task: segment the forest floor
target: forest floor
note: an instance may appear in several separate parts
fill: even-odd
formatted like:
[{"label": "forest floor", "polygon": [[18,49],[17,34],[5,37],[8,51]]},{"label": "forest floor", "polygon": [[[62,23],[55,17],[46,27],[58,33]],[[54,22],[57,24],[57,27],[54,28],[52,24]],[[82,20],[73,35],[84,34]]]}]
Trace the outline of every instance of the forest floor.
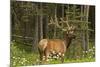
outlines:
[{"label": "forest floor", "polygon": [[[38,64],[39,58],[39,54],[37,53],[32,52],[32,48],[30,46],[22,45],[14,42],[10,44],[12,45],[11,46],[10,51],[11,49],[10,54],[10,61],[11,59],[10,66],[12,67],[21,66],[25,66],[36,65],[40,65]],[[85,57],[84,58],[80,58],[76,59],[70,58],[72,59],[66,58],[64,59],[64,63],[67,63],[65,64],[70,63],[75,63],[88,62],[94,62],[95,60],[95,58]],[[52,60],[54,61],[50,61],[49,64],[58,64],[62,63],[58,60]]]}]

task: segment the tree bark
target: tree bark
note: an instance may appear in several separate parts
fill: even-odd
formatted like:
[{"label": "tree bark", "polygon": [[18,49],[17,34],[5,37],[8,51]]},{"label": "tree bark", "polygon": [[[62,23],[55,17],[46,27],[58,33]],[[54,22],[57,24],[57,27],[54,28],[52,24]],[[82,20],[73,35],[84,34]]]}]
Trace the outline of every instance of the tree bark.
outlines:
[{"label": "tree bark", "polygon": [[39,30],[40,34],[40,40],[43,39],[43,14],[42,3],[40,3],[40,13],[41,11],[40,16],[40,25],[39,23],[40,27],[40,32]]},{"label": "tree bark", "polygon": [[43,38],[48,38],[47,33],[48,35],[48,16],[45,16],[43,20],[44,21],[43,24]]},{"label": "tree bark", "polygon": [[62,18],[64,18],[64,4],[62,4]]},{"label": "tree bark", "polygon": [[[56,21],[57,15],[57,4],[55,4],[55,19]],[[54,34],[53,38],[56,38],[56,24],[54,27]],[[56,23],[57,22],[55,22],[55,23]]]},{"label": "tree bark", "polygon": [[38,29],[38,25],[39,21],[38,16],[38,6],[37,4],[36,10],[37,14],[35,18],[36,18],[35,22],[33,23],[35,24],[34,27],[35,25],[34,33],[33,46],[33,51],[37,50],[36,47],[37,49],[38,39],[38,33],[39,35],[38,31],[39,33]]},{"label": "tree bark", "polygon": [[89,37],[88,24],[88,20],[89,10],[89,6],[86,6],[86,29],[87,27],[86,32],[86,47],[85,47],[87,51],[89,48]]}]

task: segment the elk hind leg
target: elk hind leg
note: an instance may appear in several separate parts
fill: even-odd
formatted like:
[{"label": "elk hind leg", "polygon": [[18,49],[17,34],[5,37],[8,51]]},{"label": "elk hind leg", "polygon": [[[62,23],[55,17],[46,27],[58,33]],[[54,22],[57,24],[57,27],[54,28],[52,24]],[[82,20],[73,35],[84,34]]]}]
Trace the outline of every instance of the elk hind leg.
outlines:
[{"label": "elk hind leg", "polygon": [[40,64],[42,64],[43,58],[43,54],[44,56],[43,52],[43,50],[42,52],[39,48],[38,51],[39,49],[39,53],[40,57],[39,55],[40,60]]}]

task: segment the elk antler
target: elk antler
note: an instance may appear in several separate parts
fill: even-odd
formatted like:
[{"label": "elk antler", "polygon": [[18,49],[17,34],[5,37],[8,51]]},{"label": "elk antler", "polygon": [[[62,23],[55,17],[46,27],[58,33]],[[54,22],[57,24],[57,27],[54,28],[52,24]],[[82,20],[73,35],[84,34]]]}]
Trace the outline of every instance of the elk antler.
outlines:
[{"label": "elk antler", "polygon": [[62,22],[67,24],[68,28],[70,28],[70,26],[68,22],[69,21],[64,21],[63,18],[60,18]]},{"label": "elk antler", "polygon": [[55,15],[55,22],[57,27],[61,29],[64,27],[58,23],[60,23]]},{"label": "elk antler", "polygon": [[[67,20],[66,21],[62,18],[59,19],[62,21],[58,21],[58,19],[56,15],[53,21],[53,18],[51,16],[50,23],[47,25],[52,25],[50,24],[56,25],[56,27],[61,29],[63,31],[68,31],[73,29],[73,26],[70,26]],[[68,25],[66,26],[68,27],[64,27],[64,24]]]},{"label": "elk antler", "polygon": [[54,24],[53,18],[51,16],[50,23],[47,24],[49,25]]},{"label": "elk antler", "polygon": [[56,16],[55,15],[55,19],[54,21],[52,17],[51,16],[50,23],[47,25],[51,25],[52,24],[57,26],[55,27],[62,29],[64,27],[60,25],[58,20]]}]

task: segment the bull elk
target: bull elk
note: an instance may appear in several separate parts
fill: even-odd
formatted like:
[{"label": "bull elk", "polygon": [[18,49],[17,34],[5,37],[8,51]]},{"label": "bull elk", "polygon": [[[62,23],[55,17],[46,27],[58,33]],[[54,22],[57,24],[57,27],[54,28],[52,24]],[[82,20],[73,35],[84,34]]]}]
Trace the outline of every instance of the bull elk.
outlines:
[{"label": "bull elk", "polygon": [[[62,30],[66,32],[66,34],[64,40],[58,39],[44,39],[40,40],[39,45],[38,43],[38,48],[40,56],[40,60],[41,62],[44,61],[48,61],[48,58],[52,57],[56,55],[59,59],[60,57],[60,59],[63,64],[64,60],[64,56],[66,51],[70,44],[73,38],[74,39],[75,38],[74,31],[75,27],[73,26],[69,26],[68,22],[66,22],[68,27],[66,29],[62,28]],[[61,28],[59,24],[58,23],[57,26],[59,25],[60,29]],[[53,21],[54,20],[50,21],[53,22]]]}]

